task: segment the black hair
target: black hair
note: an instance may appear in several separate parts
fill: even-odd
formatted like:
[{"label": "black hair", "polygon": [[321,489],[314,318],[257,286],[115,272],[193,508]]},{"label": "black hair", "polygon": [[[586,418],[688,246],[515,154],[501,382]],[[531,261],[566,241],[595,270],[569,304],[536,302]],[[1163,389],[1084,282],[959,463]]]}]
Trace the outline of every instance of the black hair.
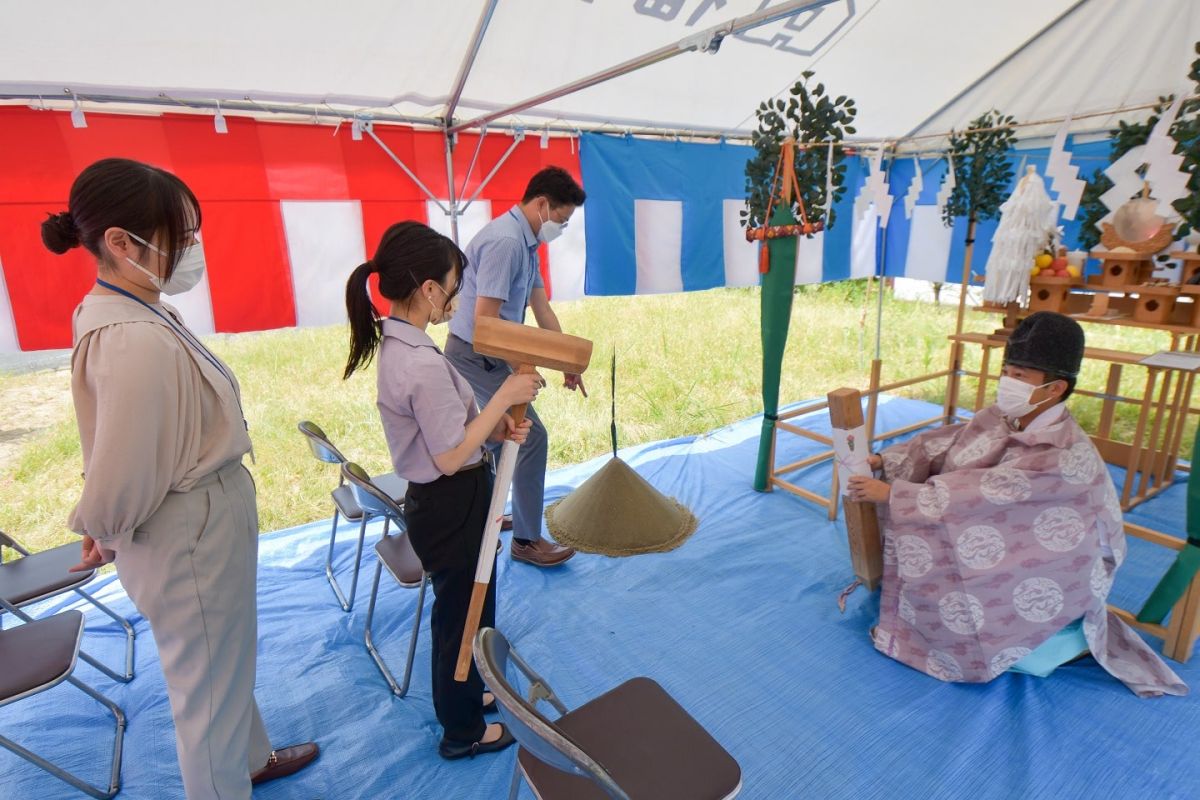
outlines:
[{"label": "black hair", "polygon": [[80,173],[73,183],[69,194],[68,211],[48,215],[41,225],[42,242],[53,253],[62,254],[75,247],[82,246],[104,264],[109,263],[103,244],[105,232],[111,228],[119,228],[151,242],[161,232],[161,248],[168,253],[164,281],[171,276],[186,246],[192,243],[190,235],[199,230],[201,222],[200,206],[194,194],[182,180],[166,170],[136,161],[120,158],[109,158],[95,162]]},{"label": "black hair", "polygon": [[408,301],[427,280],[443,283],[448,272],[454,270],[455,284],[446,300],[447,304],[458,293],[463,271],[467,263],[465,255],[451,239],[418,222],[404,221],[392,225],[384,233],[372,259],[358,266],[349,277],[346,287],[346,305],[350,328],[350,350],[343,377],[348,378],[357,370],[369,364],[378,348],[381,336],[381,318],[370,296],[368,279],[371,273],[379,273],[379,293],[389,301]]},{"label": "black hair", "polygon": [[586,194],[582,188],[566,170],[557,166],[549,166],[539,171],[530,179],[521,203],[527,203],[539,196],[545,196],[553,207],[569,205],[578,207],[583,205],[586,199]]},{"label": "black hair", "polygon": [[1047,372],[1045,374],[1048,382],[1060,380],[1066,382],[1067,388],[1060,398],[1058,402],[1065,402],[1071,395],[1075,388],[1077,380],[1076,376],[1070,376],[1059,373]]}]

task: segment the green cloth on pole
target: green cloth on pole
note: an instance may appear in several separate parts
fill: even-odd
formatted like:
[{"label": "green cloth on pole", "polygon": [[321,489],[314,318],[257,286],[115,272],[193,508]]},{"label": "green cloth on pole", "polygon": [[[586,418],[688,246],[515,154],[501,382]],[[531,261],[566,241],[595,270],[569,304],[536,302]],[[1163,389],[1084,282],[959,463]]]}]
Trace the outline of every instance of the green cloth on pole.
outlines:
[{"label": "green cloth on pole", "polygon": [[1200,435],[1197,435],[1193,450],[1188,483],[1186,516],[1188,542],[1154,590],[1137,617],[1140,622],[1160,624],[1185,592],[1200,568],[1200,473]]},{"label": "green cloth on pole", "polygon": [[[761,335],[763,355],[762,372],[762,387],[764,414],[754,485],[757,491],[767,491],[772,468],[771,445],[775,422],[777,418],[782,361],[787,341],[794,290],[797,247],[797,236],[769,240],[769,271],[761,278]],[[775,208],[769,225],[776,226],[797,224],[789,208]]]}]

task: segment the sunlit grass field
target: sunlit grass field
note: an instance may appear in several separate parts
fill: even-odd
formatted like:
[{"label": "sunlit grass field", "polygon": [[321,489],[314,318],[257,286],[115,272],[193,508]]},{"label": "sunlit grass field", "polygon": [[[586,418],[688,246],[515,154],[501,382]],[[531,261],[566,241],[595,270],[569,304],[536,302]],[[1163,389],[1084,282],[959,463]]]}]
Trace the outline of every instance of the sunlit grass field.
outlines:
[{"label": "sunlit grass field", "polygon": [[[542,393],[536,406],[550,433],[550,469],[581,461],[609,450],[609,368],[612,352],[617,354],[617,417],[621,446],[701,433],[762,411],[758,289],[722,289],[688,294],[588,299],[555,306],[566,331],[595,340],[593,363],[585,378],[590,400],[557,387]],[[262,530],[271,531],[326,517],[330,512],[329,492],[336,480],[334,469],[313,459],[295,425],[304,418],[322,426],[341,450],[372,472],[391,469],[374,401],[374,368],[342,381],[348,333],[340,327],[210,337],[208,343],[239,375],[257,458],[255,467]],[[0,377],[0,444],[25,422],[16,422],[23,408],[38,411],[40,429],[23,437],[14,454],[0,451],[0,528],[37,550],[75,539],[64,523],[81,487],[81,463],[67,375],[62,370]],[[863,280],[797,290],[782,378],[781,404],[819,396],[842,385],[865,388],[875,348],[877,291]],[[894,299],[885,291],[881,343],[884,383],[946,368],[956,308]],[[1088,345],[1150,354],[1170,346],[1166,333],[1088,324]],[[1086,429],[1094,429],[1099,413],[1099,400],[1073,398],[1070,406]],[[944,380],[901,389],[900,394],[941,403],[944,397]],[[1079,384],[1099,390],[1105,386],[1106,364],[1087,363]],[[1127,367],[1121,394],[1137,396],[1142,390],[1144,370]],[[1118,408],[1116,432],[1127,439],[1136,423],[1136,408]],[[968,312],[969,330],[991,331],[1000,323],[994,315]],[[973,403],[975,382],[964,381],[961,404]],[[1185,434],[1185,453],[1190,453],[1196,425],[1193,419]],[[968,351],[968,369],[978,368],[978,347]],[[445,339],[444,328],[429,329],[437,342]],[[561,376],[550,374],[551,387],[561,386]]]}]

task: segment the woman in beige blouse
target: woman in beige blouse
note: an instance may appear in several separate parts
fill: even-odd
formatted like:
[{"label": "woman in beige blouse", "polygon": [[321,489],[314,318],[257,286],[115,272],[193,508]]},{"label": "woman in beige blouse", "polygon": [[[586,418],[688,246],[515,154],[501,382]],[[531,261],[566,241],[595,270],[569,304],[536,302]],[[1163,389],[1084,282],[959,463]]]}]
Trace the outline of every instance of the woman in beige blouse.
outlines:
[{"label": "woman in beige blouse", "polygon": [[188,800],[249,800],[253,784],[293,773],[317,757],[314,742],[273,752],[255,701],[257,515],[254,483],[240,459],[251,450],[236,377],[220,359],[204,346],[160,295],[184,292],[201,280],[204,266],[199,237],[201,214],[195,196],[181,180],[164,170],[126,159],[103,159],[84,170],[72,185],[68,211],[50,216],[42,225],[43,242],[56,254],[81,245],[97,259],[98,279],[76,310],[73,319],[72,391],[80,434],[85,474],[83,493],[68,522],[83,537],[81,571],[115,560],[118,578],[141,614],[148,620],[157,645],[176,729],[177,751]]}]

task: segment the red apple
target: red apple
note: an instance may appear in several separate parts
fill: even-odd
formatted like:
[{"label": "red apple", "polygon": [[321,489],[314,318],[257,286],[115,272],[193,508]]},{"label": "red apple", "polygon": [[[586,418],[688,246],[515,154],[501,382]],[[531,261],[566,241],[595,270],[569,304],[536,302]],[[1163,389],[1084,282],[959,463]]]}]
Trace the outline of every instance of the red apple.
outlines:
[{"label": "red apple", "polygon": [[1065,269],[1068,265],[1067,259],[1064,257],[1058,257],[1053,259],[1051,263],[1051,267],[1055,269]]}]

